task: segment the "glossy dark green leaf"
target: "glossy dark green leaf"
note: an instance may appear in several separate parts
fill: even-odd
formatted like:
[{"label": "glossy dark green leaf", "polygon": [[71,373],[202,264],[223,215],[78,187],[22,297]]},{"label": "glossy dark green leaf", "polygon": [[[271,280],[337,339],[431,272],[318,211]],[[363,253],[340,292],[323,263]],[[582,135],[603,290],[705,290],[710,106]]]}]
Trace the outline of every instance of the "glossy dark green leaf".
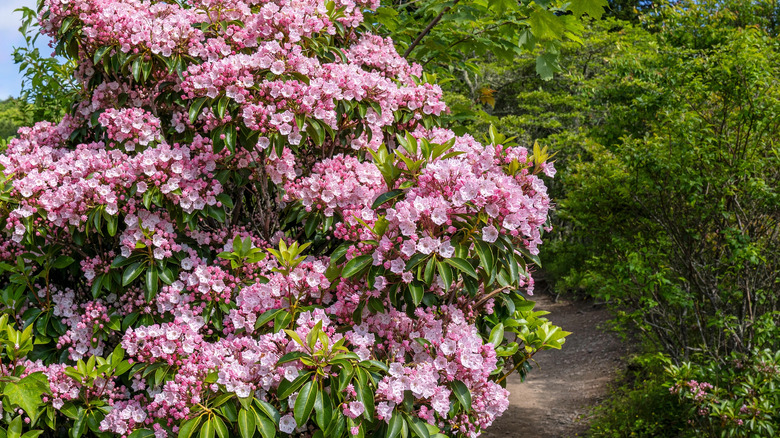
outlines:
[{"label": "glossy dark green leaf", "polygon": [[353,276],[371,264],[374,258],[370,255],[363,255],[354,258],[347,263],[342,271],[342,278],[349,278]]},{"label": "glossy dark green leaf", "polygon": [[379,195],[373,203],[371,209],[376,210],[380,206],[391,200],[395,199],[403,195],[407,191],[400,189],[396,189]]},{"label": "glossy dark green leaf", "polygon": [[496,347],[502,343],[504,339],[504,326],[502,323],[498,323],[492,330],[488,341]]},{"label": "glossy dark green leaf", "polygon": [[296,399],[293,411],[295,420],[297,424],[302,425],[306,423],[311,415],[312,411],[314,407],[318,392],[318,387],[315,381],[309,380],[301,389]]},{"label": "glossy dark green leaf", "polygon": [[426,425],[419,417],[411,415],[405,413],[404,416],[408,425],[416,437],[420,438],[430,438],[430,434]]},{"label": "glossy dark green leaf", "polygon": [[242,408],[238,414],[238,421],[239,431],[241,435],[241,438],[250,438],[253,436],[256,429],[256,419],[254,413]]},{"label": "glossy dark green leaf", "polygon": [[311,357],[311,355],[307,353],[297,351],[295,352],[291,352],[286,354],[281,357],[277,363],[277,365],[281,365],[287,363],[296,361],[303,357]]},{"label": "glossy dark green leaf", "polygon": [[214,438],[215,434],[215,425],[212,418],[208,418],[204,423],[200,430],[199,438]]},{"label": "glossy dark green leaf", "polygon": [[445,291],[449,291],[451,285],[453,280],[453,273],[451,267],[447,264],[440,262],[442,261],[437,261],[436,263],[439,274],[443,282],[445,287]]},{"label": "glossy dark green leaf", "polygon": [[215,429],[216,433],[219,438],[230,438],[229,432],[227,427],[223,420],[219,416],[215,415],[212,420],[214,424]]},{"label": "glossy dark green leaf", "polygon": [[147,438],[154,437],[155,435],[153,431],[148,429],[137,429],[127,437],[130,438]]},{"label": "glossy dark green leaf", "polygon": [[277,397],[282,400],[285,399],[298,390],[310,377],[312,373],[311,371],[302,374],[291,382],[284,378],[279,385],[277,393]]},{"label": "glossy dark green leaf", "polygon": [[333,406],[330,395],[324,391],[318,391],[314,407],[315,417],[315,421],[321,430],[325,430],[331,421],[333,416]]},{"label": "glossy dark green leaf", "polygon": [[145,265],[140,262],[136,262],[126,268],[123,274],[122,280],[123,286],[127,286],[143,273]]},{"label": "glossy dark green leaf", "polygon": [[260,433],[263,438],[275,438],[277,434],[276,431],[276,426],[274,422],[268,417],[264,414],[252,408],[252,410],[255,415],[256,425],[257,429]]},{"label": "glossy dark green leaf", "polygon": [[190,106],[188,113],[189,117],[190,123],[194,123],[197,119],[200,114],[203,107],[205,103],[208,98],[206,97],[199,97],[194,100]]},{"label": "glossy dark green leaf", "polygon": [[94,64],[98,64],[106,53],[107,53],[114,47],[110,46],[105,46],[96,50],[93,58],[93,62]]},{"label": "glossy dark green leaf", "polygon": [[404,421],[400,412],[394,410],[388,425],[386,435],[385,433],[385,438],[396,438],[400,436],[403,427]]},{"label": "glossy dark green leaf", "polygon": [[222,96],[219,100],[217,104],[217,114],[219,118],[220,119],[224,119],[226,110],[229,102],[229,98],[226,96]]},{"label": "glossy dark green leaf", "polygon": [[470,392],[467,387],[464,383],[458,380],[451,381],[451,388],[455,396],[467,412],[471,411],[472,405],[472,400]]},{"label": "glossy dark green leaf", "polygon": [[478,279],[478,276],[472,265],[466,260],[461,258],[454,258],[449,258],[442,260],[446,263],[464,273],[474,278],[474,279]]}]

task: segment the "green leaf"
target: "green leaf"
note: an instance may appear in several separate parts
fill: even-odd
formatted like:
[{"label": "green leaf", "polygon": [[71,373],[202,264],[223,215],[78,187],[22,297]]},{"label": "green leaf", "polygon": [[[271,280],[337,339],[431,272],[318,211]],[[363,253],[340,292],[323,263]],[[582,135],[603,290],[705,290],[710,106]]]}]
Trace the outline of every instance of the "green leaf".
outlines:
[{"label": "green leaf", "polygon": [[375,211],[378,207],[391,200],[399,197],[403,195],[406,191],[401,189],[396,189],[379,195],[373,203],[371,207]]},{"label": "green leaf", "polygon": [[412,281],[408,286],[414,305],[418,306],[422,301],[424,293],[423,285],[418,281]]},{"label": "green leaf", "polygon": [[[537,9],[530,14],[528,21],[534,36],[541,40],[557,40],[562,37],[566,27],[561,18],[557,16],[552,12],[544,9]],[[575,3],[580,0],[575,0],[574,3]]]},{"label": "green leaf", "polygon": [[141,65],[143,76],[144,81],[147,81],[151,73],[151,71],[153,64],[151,60],[149,61],[144,61]]},{"label": "green leaf", "polygon": [[194,100],[191,105],[189,109],[189,115],[190,123],[194,123],[200,114],[201,110],[203,107],[208,97],[199,97]]},{"label": "green leaf", "polygon": [[256,428],[256,424],[255,415],[242,408],[238,414],[238,421],[239,431],[242,438],[251,438],[254,433]]},{"label": "green leaf", "polygon": [[277,363],[277,366],[283,364],[291,362],[298,360],[303,357],[311,357],[311,355],[300,351],[291,352],[286,354],[281,357]]},{"label": "green leaf", "polygon": [[79,438],[83,435],[86,428],[86,412],[83,408],[79,408],[77,417],[74,422],[72,427],[69,430],[69,434],[70,438]]},{"label": "green leaf", "polygon": [[536,60],[536,71],[544,81],[551,80],[555,73],[562,70],[559,64],[558,55],[554,53],[545,53],[538,56]]},{"label": "green leaf", "polygon": [[[224,132],[225,138],[224,140],[226,145],[231,152],[235,152],[236,140],[236,128],[232,125],[227,125]],[[224,222],[224,218],[220,220]]]},{"label": "green leaf", "polygon": [[434,267],[436,263],[435,257],[431,257],[427,263],[425,267],[423,279],[426,285],[430,285],[433,280],[434,271]]},{"label": "green leaf", "polygon": [[496,348],[503,342],[504,338],[504,325],[501,323],[497,324],[492,330],[489,338],[489,342],[493,344]]},{"label": "green leaf", "polygon": [[256,424],[257,428],[263,438],[276,438],[276,424],[270,419],[265,415],[258,412],[253,408],[252,409],[255,416]]},{"label": "green leaf", "polygon": [[317,120],[309,119],[307,125],[306,132],[310,138],[314,140],[316,145],[320,146],[324,142],[325,136],[324,130]]},{"label": "green leaf", "polygon": [[53,265],[54,268],[59,269],[65,268],[74,262],[74,258],[66,256],[61,256],[56,259],[56,260]]},{"label": "green leaf", "polygon": [[478,279],[477,273],[471,264],[467,260],[460,258],[453,257],[453,258],[444,259],[443,261],[453,267],[476,279]]},{"label": "green leaf", "polygon": [[607,0],[577,0],[569,2],[568,8],[575,16],[579,17],[587,13],[591,18],[598,19],[602,17],[604,10],[609,5]]},{"label": "green leaf", "polygon": [[274,406],[267,402],[260,400],[255,399],[255,402],[262,411],[276,424],[278,424],[281,417],[278,411]]},{"label": "green leaf", "polygon": [[148,438],[153,437],[155,436],[154,432],[148,429],[138,429],[131,433],[128,438]]},{"label": "green leaf", "polygon": [[272,320],[273,320],[278,313],[283,311],[280,309],[272,309],[274,310],[269,310],[260,315],[256,321],[255,325],[255,329],[258,329],[264,326]]},{"label": "green leaf", "polygon": [[495,260],[490,245],[486,243],[481,241],[477,241],[475,246],[479,257],[481,262],[481,267],[489,274],[494,270],[495,266],[494,262]]},{"label": "green leaf", "polygon": [[302,425],[307,422],[311,414],[317,397],[318,389],[316,382],[309,380],[301,389],[296,399],[294,407],[294,417],[297,424]]},{"label": "green leaf", "polygon": [[126,286],[133,282],[143,271],[145,266],[140,262],[136,262],[126,268],[123,274],[122,283],[123,286]]},{"label": "green leaf", "polygon": [[157,267],[153,266],[146,271],[146,290],[147,294],[146,299],[149,303],[156,295],[158,290],[158,276]]},{"label": "green leaf", "polygon": [[470,412],[472,407],[472,401],[470,392],[467,387],[464,383],[458,380],[454,380],[451,384],[451,388],[454,394],[458,400],[468,413]]},{"label": "green leaf", "polygon": [[330,396],[324,391],[318,391],[314,407],[315,417],[316,422],[321,430],[325,430],[331,422],[333,415],[333,408]]},{"label": "green leaf", "polygon": [[342,272],[342,278],[349,278],[353,276],[372,263],[373,259],[372,255],[363,255],[354,258],[347,263],[344,268]]},{"label": "green leaf", "polygon": [[142,61],[140,57],[138,57],[133,61],[132,66],[132,75],[136,82],[140,82],[142,77],[142,72],[141,65]]},{"label": "green leaf", "polygon": [[426,425],[420,418],[408,414],[404,414],[407,423],[415,435],[420,438],[430,438],[430,434]]},{"label": "green leaf", "polygon": [[20,438],[22,429],[22,416],[18,415],[11,421],[8,427],[7,434],[7,438]]},{"label": "green leaf", "polygon": [[403,427],[404,421],[399,412],[394,411],[389,423],[386,434],[385,433],[385,438],[395,438],[399,436]]},{"label": "green leaf", "polygon": [[449,291],[451,285],[453,280],[453,274],[451,269],[449,265],[437,260],[436,262],[438,271],[441,278],[444,283],[445,287],[445,291]]},{"label": "green leaf", "polygon": [[201,429],[199,434],[199,438],[214,438],[215,432],[215,426],[212,420],[210,419],[206,421]]},{"label": "green leaf", "polygon": [[222,96],[219,100],[217,104],[217,114],[219,118],[220,119],[224,119],[226,109],[229,102],[229,98],[226,96]]},{"label": "green leaf", "polygon": [[7,383],[4,390],[4,394],[12,405],[17,405],[23,409],[30,418],[35,418],[38,412],[38,408],[41,404],[42,395],[50,393],[49,386],[47,377],[41,372],[36,372],[25,377],[17,382],[11,382]]},{"label": "green leaf", "polygon": [[538,255],[534,255],[529,252],[526,248],[518,248],[521,253],[524,256],[529,259],[535,264],[539,267],[542,267],[541,261]]},{"label": "green leaf", "polygon": [[109,52],[113,47],[111,46],[105,46],[96,50],[95,53],[93,60],[93,64],[98,64],[105,54]]},{"label": "green leaf", "polygon": [[108,232],[111,237],[115,236],[117,231],[118,225],[118,217],[116,216],[110,215],[106,220],[107,224],[107,228]]},{"label": "green leaf", "polygon": [[280,400],[282,400],[288,397],[305,383],[312,373],[311,371],[302,374],[293,381],[291,382],[286,379],[282,380],[278,387],[277,396]]},{"label": "green leaf", "polygon": [[227,426],[224,422],[220,417],[215,415],[212,421],[214,425],[216,432],[219,438],[230,438]]},{"label": "green leaf", "polygon": [[420,253],[416,253],[408,260],[404,269],[407,271],[410,271],[424,260],[428,256],[424,254]]}]

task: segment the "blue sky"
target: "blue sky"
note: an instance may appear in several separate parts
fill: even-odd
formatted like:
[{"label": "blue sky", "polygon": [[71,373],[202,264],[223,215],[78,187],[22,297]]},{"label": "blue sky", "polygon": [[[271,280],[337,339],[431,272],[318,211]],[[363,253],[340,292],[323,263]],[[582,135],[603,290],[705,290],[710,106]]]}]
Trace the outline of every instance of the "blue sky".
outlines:
[{"label": "blue sky", "polygon": [[[10,96],[18,96],[20,89],[21,77],[18,71],[18,66],[13,63],[12,55],[14,46],[20,46],[24,45],[24,40],[18,30],[21,23],[21,13],[12,12],[19,7],[25,6],[35,9],[36,5],[36,0],[0,0],[0,99],[4,99]],[[45,37],[40,37],[38,47],[42,48],[42,54],[49,54],[49,49]]]}]

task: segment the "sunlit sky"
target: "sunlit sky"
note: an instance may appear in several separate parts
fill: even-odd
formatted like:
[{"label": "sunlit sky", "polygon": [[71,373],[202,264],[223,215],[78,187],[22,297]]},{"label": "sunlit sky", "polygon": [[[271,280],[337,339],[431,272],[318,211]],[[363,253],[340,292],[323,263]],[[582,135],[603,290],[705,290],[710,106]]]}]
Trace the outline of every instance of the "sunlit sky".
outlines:
[{"label": "sunlit sky", "polygon": [[[18,96],[20,90],[21,80],[21,76],[18,72],[18,66],[13,63],[13,46],[24,46],[24,40],[18,30],[21,23],[22,14],[18,12],[12,12],[16,9],[24,6],[35,9],[36,0],[0,0],[0,99],[4,99],[10,96]],[[44,37],[40,37],[37,45],[42,49],[42,54],[49,54],[51,49],[47,48],[47,41]]]}]

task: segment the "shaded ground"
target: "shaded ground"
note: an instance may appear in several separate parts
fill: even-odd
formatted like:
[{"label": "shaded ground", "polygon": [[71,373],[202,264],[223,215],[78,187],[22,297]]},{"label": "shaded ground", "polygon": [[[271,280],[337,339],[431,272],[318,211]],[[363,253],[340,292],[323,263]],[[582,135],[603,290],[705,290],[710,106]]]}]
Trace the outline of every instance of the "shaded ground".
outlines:
[{"label": "shaded ground", "polygon": [[553,438],[582,436],[588,427],[583,417],[606,396],[609,388],[622,364],[621,357],[627,353],[627,347],[613,334],[598,329],[609,317],[608,311],[587,301],[568,301],[561,298],[556,304],[549,295],[540,294],[534,297],[537,302],[537,308],[551,312],[547,317],[555,324],[572,333],[567,339],[562,350],[543,351],[534,356],[539,366],[530,372],[525,383],[521,382],[517,374],[509,378],[507,387],[511,394],[509,408],[482,437],[486,438],[515,437]]}]

